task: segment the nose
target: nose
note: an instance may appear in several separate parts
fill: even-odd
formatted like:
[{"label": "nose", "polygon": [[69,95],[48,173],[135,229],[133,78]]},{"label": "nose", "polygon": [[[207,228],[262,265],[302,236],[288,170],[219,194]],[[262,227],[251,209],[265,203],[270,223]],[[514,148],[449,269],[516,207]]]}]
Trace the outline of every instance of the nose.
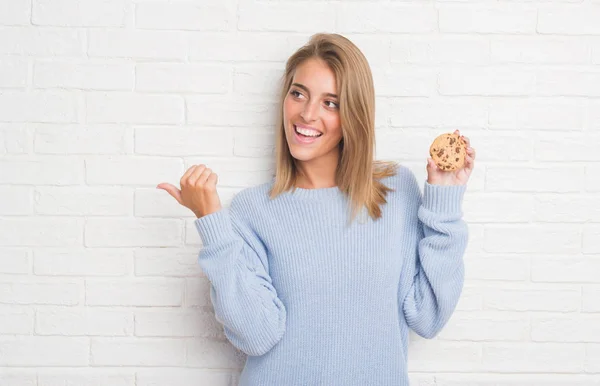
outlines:
[{"label": "nose", "polygon": [[318,116],[319,108],[319,103],[316,99],[315,101],[310,101],[305,104],[302,113],[300,114],[303,119],[307,122],[309,122],[313,120]]}]

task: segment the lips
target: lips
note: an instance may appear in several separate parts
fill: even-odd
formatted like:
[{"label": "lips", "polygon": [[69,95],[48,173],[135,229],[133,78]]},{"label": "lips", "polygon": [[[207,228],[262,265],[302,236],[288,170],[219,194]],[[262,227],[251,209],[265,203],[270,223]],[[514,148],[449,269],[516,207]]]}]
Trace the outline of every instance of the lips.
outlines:
[{"label": "lips", "polygon": [[294,138],[296,143],[303,144],[310,144],[318,140],[322,135],[320,136],[310,137],[302,136],[296,131],[295,126],[293,132],[293,136]]},{"label": "lips", "polygon": [[322,132],[313,127],[308,126],[300,124],[294,124],[294,126],[295,126],[302,129],[312,130],[320,133],[323,134]]}]

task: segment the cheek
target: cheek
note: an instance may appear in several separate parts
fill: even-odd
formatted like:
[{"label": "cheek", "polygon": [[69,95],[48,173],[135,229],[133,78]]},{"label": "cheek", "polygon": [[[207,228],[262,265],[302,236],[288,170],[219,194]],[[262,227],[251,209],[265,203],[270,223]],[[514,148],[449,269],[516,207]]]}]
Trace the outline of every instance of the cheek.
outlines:
[{"label": "cheek", "polygon": [[336,134],[337,135],[341,136],[342,133],[340,119],[338,114],[335,114],[328,118],[326,122],[327,122],[327,126],[329,131]]},{"label": "cheek", "polygon": [[289,115],[288,110],[289,112],[289,102],[288,98],[285,98],[283,104],[283,115],[284,119]]},{"label": "cheek", "polygon": [[297,105],[290,97],[286,97],[284,100],[283,107],[284,116],[290,117],[295,114],[295,110],[299,109],[296,105]]}]

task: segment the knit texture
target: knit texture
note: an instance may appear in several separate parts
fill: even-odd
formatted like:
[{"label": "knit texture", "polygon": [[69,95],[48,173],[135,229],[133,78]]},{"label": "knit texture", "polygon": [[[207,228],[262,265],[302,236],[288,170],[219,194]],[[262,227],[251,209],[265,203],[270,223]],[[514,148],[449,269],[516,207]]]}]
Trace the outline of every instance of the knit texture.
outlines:
[{"label": "knit texture", "polygon": [[457,305],[464,283],[464,254],[468,238],[468,228],[462,217],[462,202],[466,186],[442,186],[425,183],[422,196],[413,172],[400,165],[396,175],[382,179],[383,184],[396,190],[387,194],[382,217],[375,221],[369,216],[349,224],[348,199],[338,187],[290,190],[271,200],[267,193],[275,180],[240,191],[228,206],[194,221],[203,244],[199,254],[199,264],[211,283],[210,296],[217,320],[223,324],[225,335],[234,346],[248,355],[239,381],[240,386],[363,386],[367,385],[394,386],[409,385],[407,369],[408,328],[424,338],[433,338],[444,327]]}]

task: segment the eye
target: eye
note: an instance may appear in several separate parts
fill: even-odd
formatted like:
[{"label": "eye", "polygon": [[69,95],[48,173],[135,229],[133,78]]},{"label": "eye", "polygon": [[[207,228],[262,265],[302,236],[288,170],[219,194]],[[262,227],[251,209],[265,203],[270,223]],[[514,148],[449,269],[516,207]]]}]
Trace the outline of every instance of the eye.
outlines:
[{"label": "eye", "polygon": [[338,104],[332,101],[326,101],[326,103],[330,103],[334,105],[333,106],[329,106],[333,108],[338,108],[339,106]]},{"label": "eye", "polygon": [[299,95],[303,95],[301,93],[296,90],[292,90],[291,89],[290,94],[296,97],[301,96]]}]

